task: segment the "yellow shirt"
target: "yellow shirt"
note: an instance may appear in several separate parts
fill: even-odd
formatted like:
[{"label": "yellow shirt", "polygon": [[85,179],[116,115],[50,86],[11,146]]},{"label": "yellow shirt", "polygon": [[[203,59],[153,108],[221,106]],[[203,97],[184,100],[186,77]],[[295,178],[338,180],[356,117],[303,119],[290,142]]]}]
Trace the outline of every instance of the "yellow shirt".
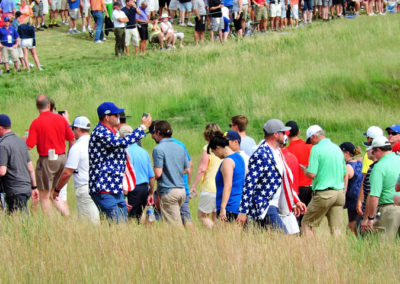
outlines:
[{"label": "yellow shirt", "polygon": [[[204,191],[211,193],[216,193],[216,189],[215,178],[220,165],[222,161],[221,159],[220,159],[211,152],[208,156],[209,156],[209,161],[207,169],[204,175],[203,176],[201,183],[201,190]],[[207,145],[203,146],[203,150],[207,151]]]},{"label": "yellow shirt", "polygon": [[372,160],[368,159],[367,153],[365,153],[363,160],[362,169],[362,173],[365,175],[367,172],[369,168],[373,162]]}]

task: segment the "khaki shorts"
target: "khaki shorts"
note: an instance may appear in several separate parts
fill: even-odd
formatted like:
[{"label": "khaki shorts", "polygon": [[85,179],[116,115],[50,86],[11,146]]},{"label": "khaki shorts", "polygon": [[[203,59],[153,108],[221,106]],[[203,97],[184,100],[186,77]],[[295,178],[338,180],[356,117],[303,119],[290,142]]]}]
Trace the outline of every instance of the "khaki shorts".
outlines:
[{"label": "khaki shorts", "polygon": [[2,55],[2,62],[6,62],[6,64],[9,60],[9,57],[11,57],[11,60],[14,62],[19,60],[18,48],[12,48],[4,46],[1,51]]},{"label": "khaki shorts", "polygon": [[249,6],[247,5],[243,5],[242,8],[242,14],[243,12],[242,17],[242,19],[245,21],[247,21],[248,15],[248,10]]},{"label": "khaki shorts", "polygon": [[125,32],[125,46],[129,46],[131,44],[134,46],[139,46],[140,37],[139,36],[137,28],[133,28],[135,29],[126,29]]},{"label": "khaki shorts", "polygon": [[387,238],[395,240],[396,236],[400,233],[400,206],[392,204],[384,204],[386,205],[382,205],[378,206],[378,212],[380,212],[380,217],[377,222],[376,224],[375,222],[374,228],[378,230],[382,230]]},{"label": "khaki shorts", "polygon": [[258,21],[259,21],[263,19],[263,20],[267,20],[268,18],[268,12],[266,7],[265,6],[261,7],[256,6],[255,9],[255,20]]},{"label": "khaki shorts", "polygon": [[181,217],[180,209],[182,205],[185,201],[186,197],[185,188],[173,188],[168,194],[164,194],[160,195],[160,204],[162,216],[163,220],[164,220],[173,225],[179,226],[183,225]]},{"label": "khaki shorts", "polygon": [[60,177],[63,171],[66,160],[66,156],[65,154],[59,155],[57,160],[52,161],[47,158],[49,157],[39,157],[36,166],[35,172],[37,184],[39,190],[47,190],[54,189],[57,184]]},{"label": "khaki shorts", "polygon": [[61,9],[61,0],[52,0],[51,3],[51,9],[52,11],[56,11]]},{"label": "khaki shorts", "polygon": [[329,190],[319,191],[315,191],[311,201],[307,207],[307,211],[302,220],[302,224],[304,224],[313,227],[318,227],[325,215],[328,220],[328,224],[330,228],[340,228],[343,224],[343,207],[345,203],[345,195],[343,190]]},{"label": "khaki shorts", "polygon": [[88,185],[84,185],[80,187],[75,189],[76,191],[76,202],[78,214],[78,218],[86,219],[90,221],[95,224],[99,224],[100,222],[99,211],[97,207],[89,194],[89,190]]},{"label": "khaki shorts", "polygon": [[61,0],[61,10],[69,10],[68,0]]}]

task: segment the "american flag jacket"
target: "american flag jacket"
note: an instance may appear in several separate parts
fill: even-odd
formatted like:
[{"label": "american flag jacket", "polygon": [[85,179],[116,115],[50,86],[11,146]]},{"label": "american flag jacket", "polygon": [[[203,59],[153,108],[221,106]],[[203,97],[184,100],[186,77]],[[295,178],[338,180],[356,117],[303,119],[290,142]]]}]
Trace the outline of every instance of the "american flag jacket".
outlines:
[{"label": "american flag jacket", "polygon": [[[271,149],[267,143],[264,140],[253,154],[249,160],[248,171],[244,185],[242,199],[239,208],[239,213],[245,214],[254,220],[261,220],[264,212],[268,209],[271,200],[276,192],[282,185],[282,177],[284,181],[282,193],[284,194],[285,206],[290,212],[299,200],[291,185],[292,181],[292,174],[286,163],[282,153],[281,156],[285,166],[283,178],[280,174],[278,169]],[[281,202],[279,206],[281,208]]]},{"label": "american flag jacket", "polygon": [[90,193],[98,193],[121,194],[123,187],[123,179],[126,167],[127,158],[125,149],[130,145],[145,137],[145,133],[141,126],[139,127],[130,134],[123,138],[118,137],[109,129],[101,123],[98,123],[91,133],[89,144],[89,187]]}]

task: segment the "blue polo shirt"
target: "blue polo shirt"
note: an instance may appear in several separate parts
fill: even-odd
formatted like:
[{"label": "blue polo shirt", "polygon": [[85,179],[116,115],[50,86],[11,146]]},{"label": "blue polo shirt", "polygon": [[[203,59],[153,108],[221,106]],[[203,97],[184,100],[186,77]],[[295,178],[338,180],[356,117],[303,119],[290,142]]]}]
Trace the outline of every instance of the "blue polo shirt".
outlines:
[{"label": "blue polo shirt", "polygon": [[80,1],[78,0],[73,1],[69,0],[68,1],[69,7],[71,10],[74,9],[78,9],[80,6]]},{"label": "blue polo shirt", "polygon": [[128,146],[127,150],[132,160],[134,167],[136,178],[136,183],[137,185],[145,183],[149,183],[149,179],[153,177],[154,177],[154,172],[151,163],[149,155],[146,150],[141,147],[136,143],[129,146]]},{"label": "blue polo shirt", "polygon": [[4,27],[0,28],[0,36],[1,44],[4,46],[11,47],[16,43],[16,39],[20,37],[19,36],[15,28],[10,25],[8,29],[7,29]]},{"label": "blue polo shirt", "polygon": [[16,7],[15,0],[2,0],[0,4],[0,8],[1,8],[3,13],[12,13],[14,8],[15,9],[17,10]]},{"label": "blue polo shirt", "polygon": [[164,171],[161,176],[158,180],[158,189],[160,194],[168,194],[172,189],[177,188],[184,188],[185,186],[183,179],[184,170],[190,167],[186,152],[182,146],[175,142],[170,138],[163,138],[159,143],[153,150],[153,159],[155,168],[160,168]]}]

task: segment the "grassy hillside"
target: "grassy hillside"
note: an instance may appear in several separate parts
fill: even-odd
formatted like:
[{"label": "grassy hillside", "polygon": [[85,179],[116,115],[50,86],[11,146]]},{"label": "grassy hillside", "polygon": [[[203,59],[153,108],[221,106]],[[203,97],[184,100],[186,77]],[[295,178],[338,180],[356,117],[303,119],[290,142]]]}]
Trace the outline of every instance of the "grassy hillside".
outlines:
[{"label": "grassy hillside", "polygon": [[[258,140],[262,138],[262,125],[270,118],[298,121],[303,134],[309,125],[319,123],[336,143],[351,141],[360,146],[363,139],[362,133],[371,125],[387,126],[399,120],[400,54],[397,49],[400,44],[400,18],[397,14],[384,17],[362,17],[352,20],[336,20],[327,24],[317,23],[302,29],[291,30],[288,34],[267,33],[240,41],[195,47],[190,44],[189,28],[185,29],[187,46],[172,52],[149,51],[146,56],[114,58],[114,44],[112,35],[103,45],[94,45],[86,35],[68,36],[58,30],[42,32],[38,37],[38,53],[46,71],[6,75],[0,77],[0,112],[11,115],[14,129],[21,137],[37,114],[34,105],[34,97],[39,93],[45,93],[55,99],[59,110],[68,109],[71,119],[77,115],[86,115],[95,123],[97,106],[104,101],[114,101],[133,117],[128,123],[136,126],[143,112],[150,112],[155,119],[168,119],[171,123],[176,137],[186,144],[197,165],[204,142],[201,132],[207,122],[217,122],[227,130],[232,115],[246,114],[250,121],[248,134]],[[69,191],[69,202],[74,216],[67,221],[60,218],[46,219],[39,215],[32,218],[0,216],[0,259],[3,264],[0,268],[0,282],[61,282],[94,283],[136,282],[265,283],[269,282],[298,283],[312,282],[345,283],[352,282],[393,283],[398,281],[399,244],[355,240],[345,235],[336,239],[330,237],[324,223],[317,238],[290,238],[258,231],[241,232],[234,226],[207,231],[198,225],[194,232],[177,230],[161,225],[151,228],[140,227],[135,225],[94,227],[77,221],[73,189]],[[148,150],[154,148],[154,143],[148,136],[143,143]],[[196,221],[197,202],[196,198],[190,205]],[[34,149],[30,154],[35,158],[36,154]]]}]

